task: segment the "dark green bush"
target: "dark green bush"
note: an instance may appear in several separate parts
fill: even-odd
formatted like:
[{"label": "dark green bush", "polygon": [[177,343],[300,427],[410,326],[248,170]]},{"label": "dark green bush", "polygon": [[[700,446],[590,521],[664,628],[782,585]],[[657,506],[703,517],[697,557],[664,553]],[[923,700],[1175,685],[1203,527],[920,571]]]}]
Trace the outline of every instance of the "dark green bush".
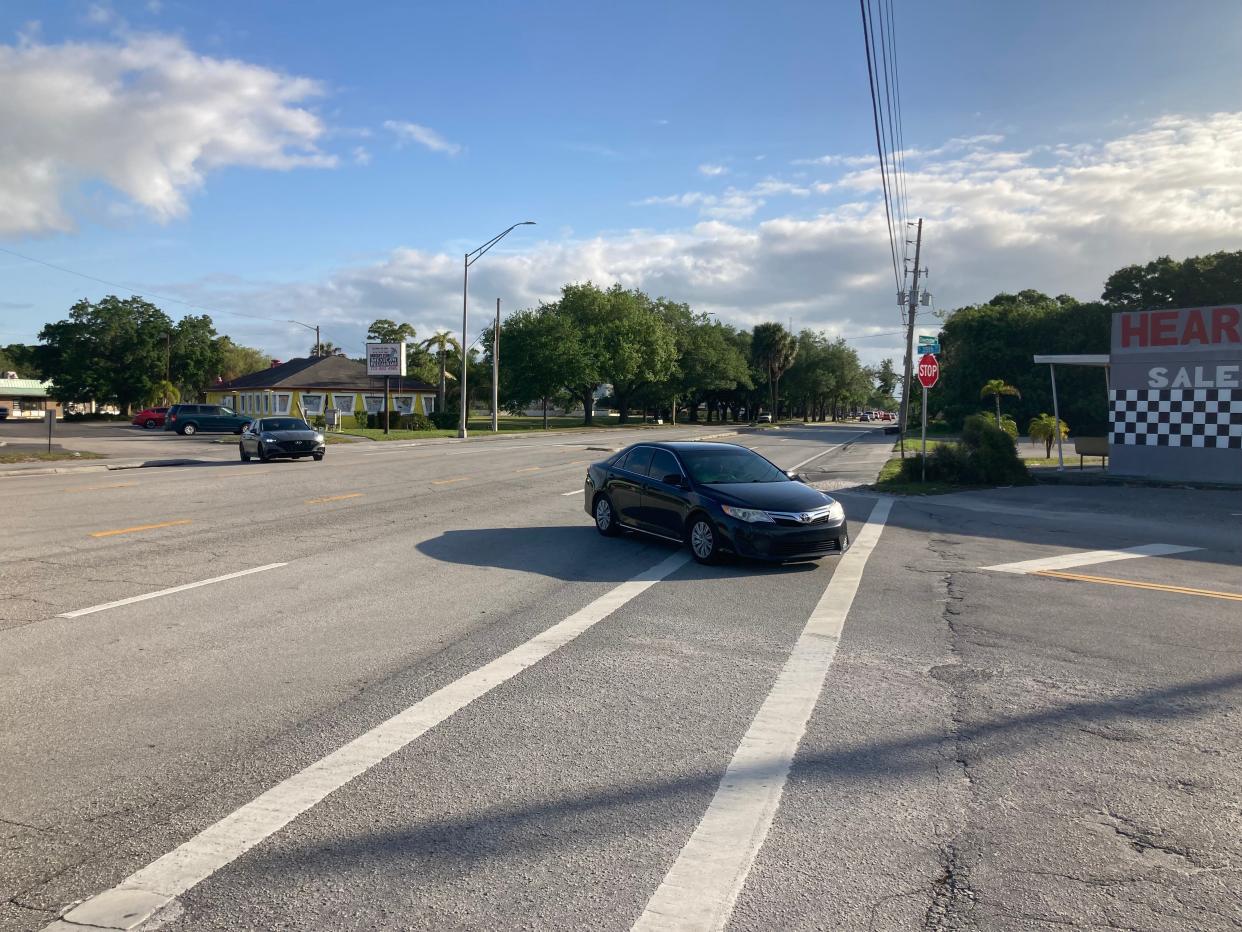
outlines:
[{"label": "dark green bush", "polygon": [[[932,450],[926,460],[926,479],[930,481],[968,485],[980,484],[1001,485],[1025,482],[1028,478],[1028,473],[1018,454],[1012,436],[997,427],[992,419],[981,415],[967,417],[963,427],[961,443],[942,443]],[[901,469],[901,480],[916,482],[921,478],[922,458],[916,455],[903,461]]]},{"label": "dark green bush", "polygon": [[459,414],[451,411],[435,411],[430,415],[430,419],[436,429],[453,429],[459,425]]}]

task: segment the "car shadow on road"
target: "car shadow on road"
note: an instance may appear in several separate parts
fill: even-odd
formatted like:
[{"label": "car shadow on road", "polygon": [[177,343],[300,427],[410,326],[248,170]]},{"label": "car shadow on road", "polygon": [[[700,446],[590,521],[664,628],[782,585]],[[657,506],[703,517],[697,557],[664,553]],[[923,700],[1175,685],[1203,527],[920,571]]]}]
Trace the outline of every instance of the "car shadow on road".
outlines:
[{"label": "car shadow on road", "polygon": [[[420,869],[442,876],[448,884],[464,863],[525,857],[533,852],[575,850],[581,843],[586,828],[596,843],[600,834],[638,830],[648,822],[656,833],[669,817],[670,799],[682,798],[676,805],[702,811],[724,775],[718,770],[703,771],[700,764],[687,760],[682,776],[660,780],[646,780],[589,792],[563,792],[528,806],[504,803],[452,818],[424,817],[413,824],[359,833],[345,840],[335,834],[321,844],[288,844],[284,850],[259,850],[251,855],[250,868],[283,883],[303,870],[345,874],[360,864],[421,864]],[[1002,759],[1033,744],[1057,741],[1059,729],[1080,737],[1083,727],[1142,722],[1169,726],[1213,712],[1222,713],[1239,700],[1242,674],[1237,673],[1212,679],[1181,683],[1112,700],[1086,700],[962,727],[953,733],[929,732],[893,740],[878,740],[879,731],[868,732],[875,740],[858,741],[831,752],[800,754],[795,768],[800,781],[873,786],[878,782],[938,774],[945,762],[945,744],[968,745],[985,743],[973,754]],[[781,779],[785,772],[781,759],[734,772],[739,781]]]},{"label": "car shadow on road", "polygon": [[[582,525],[494,528],[450,530],[418,544],[417,549],[424,555],[444,562],[527,572],[569,581],[623,582],[671,555],[684,550],[680,544],[643,535],[627,533],[612,539],[602,538],[588,522]],[[695,578],[732,578],[779,575],[794,575],[815,571],[815,563],[774,565],[727,557],[715,566],[687,564],[695,569]]]}]

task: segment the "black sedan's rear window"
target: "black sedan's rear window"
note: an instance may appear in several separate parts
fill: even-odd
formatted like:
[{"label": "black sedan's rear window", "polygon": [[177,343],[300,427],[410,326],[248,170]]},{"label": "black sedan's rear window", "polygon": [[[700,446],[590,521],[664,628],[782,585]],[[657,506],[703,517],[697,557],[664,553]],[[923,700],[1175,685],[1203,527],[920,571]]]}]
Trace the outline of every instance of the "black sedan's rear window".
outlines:
[{"label": "black sedan's rear window", "polygon": [[762,457],[744,448],[732,449],[710,449],[696,450],[683,448],[679,453],[692,479],[697,483],[712,484],[790,481],[786,474]]}]

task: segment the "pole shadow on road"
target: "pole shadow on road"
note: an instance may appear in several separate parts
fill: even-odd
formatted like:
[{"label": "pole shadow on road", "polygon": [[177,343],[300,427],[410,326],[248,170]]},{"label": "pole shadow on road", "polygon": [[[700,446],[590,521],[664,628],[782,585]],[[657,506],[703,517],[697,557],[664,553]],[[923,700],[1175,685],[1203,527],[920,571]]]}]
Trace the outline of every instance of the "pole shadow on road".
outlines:
[{"label": "pole shadow on road", "polygon": [[[629,533],[613,539],[601,538],[591,524],[580,525],[494,528],[447,531],[436,537],[419,543],[416,548],[426,556],[448,563],[521,571],[568,581],[623,582],[682,548],[679,544]],[[777,565],[729,559],[715,566],[690,565],[696,569],[695,579],[793,575],[815,571],[816,563]]]},{"label": "pole shadow on road", "polygon": [[[700,809],[718,788],[720,772],[696,772],[669,780],[640,782],[596,792],[562,794],[529,806],[501,805],[453,819],[422,818],[414,824],[381,831],[361,832],[349,838],[334,837],[323,844],[288,844],[284,850],[258,850],[250,854],[250,870],[270,877],[277,888],[299,873],[350,872],[362,864],[423,862],[419,870],[454,877],[461,863],[506,859],[522,853],[573,849],[583,845],[583,818],[591,820],[591,839],[616,832],[640,830],[645,821],[657,826],[668,820],[668,798],[691,795]],[[935,781],[945,760],[946,746],[987,742],[971,759],[1003,759],[1012,751],[1028,750],[1033,744],[1059,741],[1059,730],[1076,735],[1084,724],[1140,722],[1170,726],[1212,712],[1225,712],[1242,698],[1229,692],[1242,689],[1242,673],[1210,679],[1186,682],[1111,700],[1086,700],[958,728],[954,733],[927,732],[906,738],[860,742],[829,753],[799,754],[795,765],[800,780],[874,785],[874,781],[925,775]],[[778,777],[784,771],[782,762],[738,772],[740,778]]]}]

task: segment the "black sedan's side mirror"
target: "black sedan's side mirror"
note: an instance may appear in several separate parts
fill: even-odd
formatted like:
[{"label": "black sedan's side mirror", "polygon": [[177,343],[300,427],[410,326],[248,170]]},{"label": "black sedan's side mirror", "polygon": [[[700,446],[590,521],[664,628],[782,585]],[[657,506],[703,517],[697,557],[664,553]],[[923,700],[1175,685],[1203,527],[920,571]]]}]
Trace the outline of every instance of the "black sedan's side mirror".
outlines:
[{"label": "black sedan's side mirror", "polygon": [[664,477],[662,481],[667,484],[680,488],[686,488],[688,484],[684,477],[679,473],[677,474],[669,474]]},{"label": "black sedan's side mirror", "polygon": [[794,481],[806,483],[806,477],[803,475],[798,473],[795,471],[791,470],[786,472],[788,478]]}]

